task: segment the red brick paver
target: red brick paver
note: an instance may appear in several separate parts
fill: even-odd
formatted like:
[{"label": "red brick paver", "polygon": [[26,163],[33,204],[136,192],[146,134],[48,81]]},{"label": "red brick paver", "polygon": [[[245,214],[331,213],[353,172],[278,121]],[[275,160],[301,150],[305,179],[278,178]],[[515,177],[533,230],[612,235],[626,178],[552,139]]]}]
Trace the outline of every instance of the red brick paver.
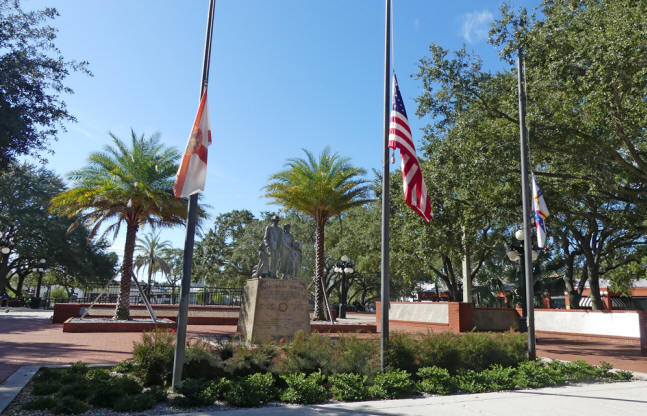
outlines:
[{"label": "red brick paver", "polygon": [[[80,361],[88,363],[113,363],[131,357],[133,343],[141,338],[140,333],[62,333],[62,324],[52,324],[48,319],[34,318],[7,319],[0,320],[0,384],[21,365],[54,364],[64,364]],[[615,368],[647,373],[647,357],[641,356],[639,341],[610,339],[591,337],[579,337],[539,333],[537,337],[537,350],[538,356],[566,360],[583,360],[596,365],[603,361],[610,362]],[[188,325],[188,338],[236,333],[236,326],[228,325],[217,326],[205,325]],[[391,323],[391,331],[420,333],[429,330],[414,324]],[[375,323],[375,315],[366,315],[352,314],[359,321]],[[356,334],[363,338],[377,338],[380,334]],[[329,334],[333,336],[348,336],[352,334]]]}]

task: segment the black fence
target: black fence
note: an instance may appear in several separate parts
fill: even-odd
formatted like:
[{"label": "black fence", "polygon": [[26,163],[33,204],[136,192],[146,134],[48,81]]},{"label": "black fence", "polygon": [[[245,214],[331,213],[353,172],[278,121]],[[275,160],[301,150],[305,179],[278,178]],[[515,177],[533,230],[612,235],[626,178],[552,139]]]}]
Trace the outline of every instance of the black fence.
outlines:
[{"label": "black fence", "polygon": [[[242,288],[205,288],[195,289],[191,290],[189,297],[189,304],[201,306],[214,305],[240,306],[242,298]],[[170,305],[179,304],[180,295],[179,287],[174,291],[152,291],[149,300],[151,304],[166,304]],[[56,303],[93,303],[100,293],[88,293],[88,296],[79,297],[61,298],[49,299],[49,305],[52,306]],[[118,299],[118,293],[114,293],[111,291],[100,297],[96,304],[107,303],[116,303]],[[143,298],[138,294],[131,294],[130,299],[130,305],[140,304],[144,304]]]}]

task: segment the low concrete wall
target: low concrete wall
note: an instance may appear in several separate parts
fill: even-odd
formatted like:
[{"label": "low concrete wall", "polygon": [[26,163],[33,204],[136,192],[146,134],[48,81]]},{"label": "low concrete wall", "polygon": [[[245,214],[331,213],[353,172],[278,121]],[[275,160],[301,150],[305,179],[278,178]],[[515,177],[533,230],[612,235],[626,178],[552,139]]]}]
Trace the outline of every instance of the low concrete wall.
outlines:
[{"label": "low concrete wall", "polygon": [[[389,310],[389,321],[408,324],[419,329],[435,331],[449,331],[457,333],[469,331],[473,328],[472,319],[472,305],[468,303],[452,302],[391,302]],[[376,320],[378,333],[381,330],[381,302],[376,302]]]},{"label": "low concrete wall", "polygon": [[473,308],[472,315],[473,324],[476,330],[481,331],[507,331],[511,329],[516,330],[520,330],[520,325],[519,316],[516,310],[512,308]]},{"label": "low concrete wall", "polygon": [[389,311],[389,318],[392,320],[435,323],[440,324],[449,324],[449,312],[448,303],[438,303],[440,302],[430,303],[423,302],[417,303],[408,303],[392,302]]},{"label": "low concrete wall", "polygon": [[539,309],[535,311],[535,329],[538,331],[546,331],[573,334],[609,336],[631,338],[640,338],[640,311],[594,311],[572,310],[557,310]]}]

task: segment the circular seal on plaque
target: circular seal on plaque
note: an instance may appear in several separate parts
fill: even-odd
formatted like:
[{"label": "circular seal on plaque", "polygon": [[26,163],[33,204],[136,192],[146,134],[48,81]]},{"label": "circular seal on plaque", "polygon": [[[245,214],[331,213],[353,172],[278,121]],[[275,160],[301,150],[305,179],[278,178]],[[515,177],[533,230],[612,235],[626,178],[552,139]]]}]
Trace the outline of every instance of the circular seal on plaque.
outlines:
[{"label": "circular seal on plaque", "polygon": [[281,303],[278,305],[278,309],[280,312],[284,312],[287,311],[288,307],[289,306],[285,303]]}]

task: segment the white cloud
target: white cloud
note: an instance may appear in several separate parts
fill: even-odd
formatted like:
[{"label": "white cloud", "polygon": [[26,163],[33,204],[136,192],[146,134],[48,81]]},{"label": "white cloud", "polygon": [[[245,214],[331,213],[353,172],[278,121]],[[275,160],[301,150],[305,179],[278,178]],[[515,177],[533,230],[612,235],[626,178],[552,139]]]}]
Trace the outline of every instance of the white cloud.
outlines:
[{"label": "white cloud", "polygon": [[482,11],[474,11],[463,16],[462,30],[462,34],[465,40],[469,43],[476,41],[487,39],[489,29],[489,25],[494,16],[491,12],[487,10]]}]

